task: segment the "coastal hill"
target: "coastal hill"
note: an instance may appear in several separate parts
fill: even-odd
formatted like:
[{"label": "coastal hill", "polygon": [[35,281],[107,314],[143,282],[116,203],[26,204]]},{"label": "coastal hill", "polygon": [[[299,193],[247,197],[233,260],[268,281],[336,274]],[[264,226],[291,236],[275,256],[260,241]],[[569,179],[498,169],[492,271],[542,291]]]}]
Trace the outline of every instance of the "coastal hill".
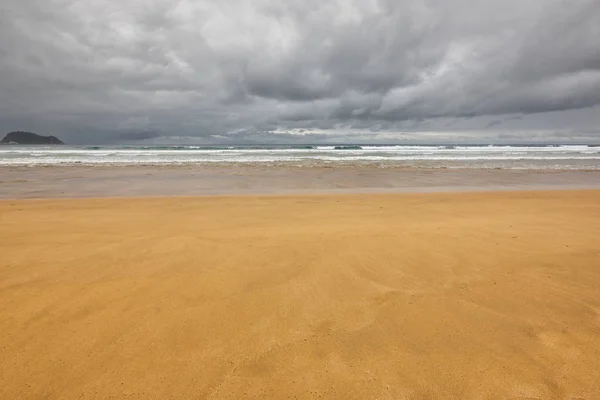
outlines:
[{"label": "coastal hill", "polygon": [[41,144],[60,145],[64,144],[62,141],[54,136],[44,136],[29,132],[21,131],[15,131],[7,134],[0,142],[0,144]]}]

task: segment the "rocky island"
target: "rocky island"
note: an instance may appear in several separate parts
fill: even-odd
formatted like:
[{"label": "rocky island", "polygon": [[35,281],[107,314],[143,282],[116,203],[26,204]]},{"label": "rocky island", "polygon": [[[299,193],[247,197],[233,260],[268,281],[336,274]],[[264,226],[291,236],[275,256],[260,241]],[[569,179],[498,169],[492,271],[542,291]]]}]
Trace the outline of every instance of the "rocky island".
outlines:
[{"label": "rocky island", "polygon": [[52,145],[60,145],[64,144],[62,141],[54,136],[44,136],[36,134],[31,132],[19,131],[15,131],[7,134],[0,142],[0,144],[16,144],[35,145],[39,144]]}]

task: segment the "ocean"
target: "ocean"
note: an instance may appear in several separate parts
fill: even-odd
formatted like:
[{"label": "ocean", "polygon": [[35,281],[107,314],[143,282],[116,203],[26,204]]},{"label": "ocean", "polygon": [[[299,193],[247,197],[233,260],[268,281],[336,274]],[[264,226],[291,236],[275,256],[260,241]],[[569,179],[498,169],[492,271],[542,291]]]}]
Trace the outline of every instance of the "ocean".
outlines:
[{"label": "ocean", "polygon": [[594,170],[600,170],[600,146],[588,145],[345,145],[209,146],[126,146],[28,146],[12,145],[0,146],[0,165],[7,166],[72,165],[169,165],[192,164],[249,164],[276,165],[280,164],[301,165],[327,164],[338,165],[370,164],[382,167],[393,166],[440,168],[480,168],[525,169]]}]

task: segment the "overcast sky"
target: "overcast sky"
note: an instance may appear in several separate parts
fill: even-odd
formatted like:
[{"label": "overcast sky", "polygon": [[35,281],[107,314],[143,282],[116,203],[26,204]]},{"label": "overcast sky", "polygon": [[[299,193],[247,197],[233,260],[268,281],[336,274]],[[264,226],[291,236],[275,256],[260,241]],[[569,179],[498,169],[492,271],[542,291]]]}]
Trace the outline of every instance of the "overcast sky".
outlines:
[{"label": "overcast sky", "polygon": [[386,141],[600,141],[600,0],[215,0],[1,0],[0,5],[0,133],[18,129],[53,134],[72,143],[100,143],[126,141],[161,142],[189,142]]}]

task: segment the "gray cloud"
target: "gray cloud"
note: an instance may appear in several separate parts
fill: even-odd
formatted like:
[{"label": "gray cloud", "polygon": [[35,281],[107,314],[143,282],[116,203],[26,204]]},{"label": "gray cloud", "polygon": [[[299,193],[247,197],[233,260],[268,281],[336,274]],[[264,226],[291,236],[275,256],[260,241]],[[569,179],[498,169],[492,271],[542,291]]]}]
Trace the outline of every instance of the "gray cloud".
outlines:
[{"label": "gray cloud", "polygon": [[[562,131],[574,140],[597,140],[600,130],[600,1],[596,0],[456,0],[351,0],[324,2],[318,0],[260,1],[226,0],[218,2],[201,0],[128,0],[117,2],[106,0],[4,0],[0,6],[0,130],[33,129],[66,135],[71,141],[84,142],[190,137],[200,140],[239,140],[263,140],[268,141],[334,138],[399,139],[407,136],[429,138],[427,132],[446,132],[448,137],[468,137],[493,138],[524,136],[556,132],[556,114],[570,122]],[[496,129],[513,130],[498,135]],[[559,136],[547,134],[548,141]]]}]

